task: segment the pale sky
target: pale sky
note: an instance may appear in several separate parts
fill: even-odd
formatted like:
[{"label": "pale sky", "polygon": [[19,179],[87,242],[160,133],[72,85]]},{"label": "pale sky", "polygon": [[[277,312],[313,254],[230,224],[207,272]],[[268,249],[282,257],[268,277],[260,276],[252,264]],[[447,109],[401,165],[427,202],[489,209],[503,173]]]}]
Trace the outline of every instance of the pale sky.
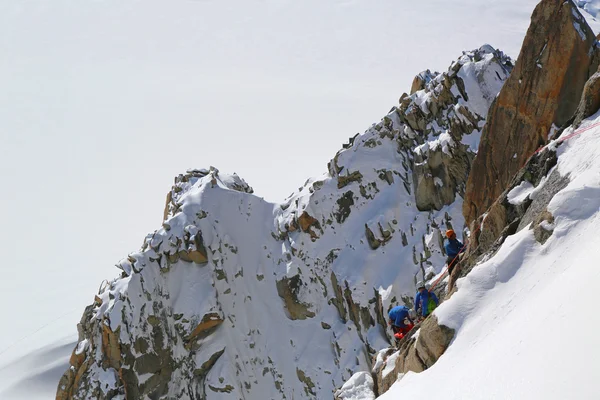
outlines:
[{"label": "pale sky", "polygon": [[19,347],[44,334],[72,338],[84,306],[92,302],[101,280],[118,274],[113,264],[141,245],[145,235],[160,226],[166,194],[176,175],[191,167],[206,168],[212,165],[225,172],[236,172],[254,188],[256,195],[280,202],[308,178],[325,172],[327,163],[346,140],[386,114],[404,91],[409,91],[414,75],[424,69],[446,69],[462,52],[489,43],[516,58],[536,0],[433,0],[429,1],[367,0],[268,0],[220,1],[202,0],[144,1],[6,0],[0,3],[0,202],[4,223],[0,235],[1,251],[0,312],[13,326],[0,334],[0,368]]}]

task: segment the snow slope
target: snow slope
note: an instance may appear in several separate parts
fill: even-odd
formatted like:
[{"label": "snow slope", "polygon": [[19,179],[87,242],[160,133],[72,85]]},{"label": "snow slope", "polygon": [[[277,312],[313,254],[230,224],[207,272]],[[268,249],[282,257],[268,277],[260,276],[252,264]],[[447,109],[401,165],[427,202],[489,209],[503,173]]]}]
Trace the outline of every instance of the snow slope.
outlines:
[{"label": "snow slope", "polygon": [[[570,177],[570,183],[553,198],[547,209],[555,216],[553,235],[542,246],[534,239],[533,230],[525,229],[508,238],[495,256],[473,269],[471,273],[458,281],[459,291],[435,311],[440,322],[457,330],[454,341],[434,366],[420,374],[408,373],[387,392],[380,399],[413,398],[422,395],[424,386],[428,396],[452,399],[562,399],[566,398],[597,399],[600,394],[598,383],[600,372],[595,363],[600,357],[600,347],[595,345],[600,324],[600,316],[593,310],[596,299],[594,287],[600,278],[598,266],[600,235],[598,229],[600,221],[600,129],[595,127],[563,142],[558,148],[558,173]],[[600,122],[600,112],[582,123],[580,130]],[[562,136],[573,133],[570,127]]]},{"label": "snow slope", "polygon": [[[149,8],[130,4],[53,2],[53,8],[40,1],[1,3],[2,52],[8,62],[0,63],[0,72],[11,77],[0,97],[2,192],[15,194],[0,198],[8,229],[0,232],[0,245],[5,255],[0,286],[1,311],[12,327],[0,332],[0,398],[50,398],[76,339],[73,327],[102,279],[113,276],[112,264],[139,242],[140,234],[152,229],[165,190],[173,175],[200,160],[242,173],[267,199],[280,199],[308,175],[317,174],[341,140],[381,113],[400,93],[389,86],[407,88],[415,72],[424,68],[442,68],[459,51],[487,41],[516,56],[535,1],[490,2],[470,0],[451,3],[436,1],[398,6],[397,2],[381,2],[377,8],[364,1],[314,2],[301,9],[290,10],[290,4],[261,3],[260,13],[252,2],[192,2],[174,4],[167,8],[155,1]],[[194,149],[166,165],[154,162],[164,157],[165,138],[174,134]],[[229,26],[209,52],[199,52],[199,36]],[[256,44],[261,44],[261,57],[247,57],[226,39],[244,37],[248,54],[256,55]],[[288,14],[297,18],[292,30],[274,29],[271,23]],[[246,129],[221,124],[235,108]],[[258,74],[232,76],[221,62]],[[203,7],[206,29],[197,31],[197,7]],[[277,67],[277,80],[273,80],[273,58],[291,62]],[[281,126],[287,135],[304,138],[296,141],[292,152]],[[207,87],[201,80],[210,72],[215,81]],[[427,30],[422,29],[422,14],[432,21]],[[251,156],[232,151],[238,147],[250,149]],[[45,175],[33,183],[24,177],[38,176],[41,170]],[[397,44],[399,24],[402,28],[401,47]],[[307,38],[305,26],[310,26],[314,35]],[[249,26],[255,28],[256,36],[248,37]],[[83,235],[81,226],[94,227]],[[256,134],[264,132],[266,139],[258,140]],[[241,144],[231,147],[232,137]],[[337,33],[330,27],[333,16]],[[209,136],[214,147],[206,148]],[[269,170],[272,165],[289,166]],[[214,130],[228,135],[211,135]],[[424,46],[432,51],[419,53]]]}]

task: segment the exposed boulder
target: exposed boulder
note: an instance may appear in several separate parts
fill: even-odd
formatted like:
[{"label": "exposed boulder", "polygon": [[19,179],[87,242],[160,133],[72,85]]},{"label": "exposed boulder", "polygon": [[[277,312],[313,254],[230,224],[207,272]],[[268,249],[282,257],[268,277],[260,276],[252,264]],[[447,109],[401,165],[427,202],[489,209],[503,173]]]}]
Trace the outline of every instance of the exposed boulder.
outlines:
[{"label": "exposed boulder", "polygon": [[534,236],[540,244],[544,244],[553,233],[554,229],[554,216],[547,210],[540,214],[532,226],[532,229],[534,229]]},{"label": "exposed boulder", "polygon": [[417,91],[425,88],[426,86],[438,73],[432,73],[429,69],[424,71],[423,71],[414,77],[410,92],[411,95]]},{"label": "exposed boulder", "polygon": [[353,182],[360,182],[363,177],[360,171],[355,171],[351,173],[349,173],[346,175],[339,175],[338,178],[338,188],[340,189],[348,185]]},{"label": "exposed boulder", "polygon": [[413,179],[415,198],[417,208],[423,211],[435,209],[440,210],[443,206],[454,202],[457,193],[463,195],[471,164],[474,155],[463,145],[457,145],[447,134],[445,143],[441,137],[435,147],[426,144],[417,149],[413,174]]},{"label": "exposed boulder", "polygon": [[204,315],[201,321],[186,339],[187,342],[190,342],[198,338],[203,338],[211,334],[217,327],[223,323],[222,317],[216,312],[212,312]]},{"label": "exposed boulder", "polygon": [[396,381],[399,375],[409,372],[421,372],[432,366],[446,350],[454,337],[454,330],[438,323],[436,315],[432,315],[416,326],[397,344],[397,349],[385,349],[377,355],[373,372],[376,379],[376,392],[380,395],[386,392]]},{"label": "exposed boulder", "polygon": [[513,176],[540,145],[545,144],[550,131],[561,127],[570,119],[577,107],[585,84],[591,74],[595,72],[596,37],[572,1],[542,0],[534,10],[528,31],[514,69],[491,108],[484,128],[478,153],[468,180],[463,212],[468,224],[486,211],[509,183]]},{"label": "exposed boulder", "polygon": [[312,229],[313,227],[319,229],[320,227],[318,220],[310,215],[305,211],[298,217],[298,224],[303,232],[309,233],[311,239],[315,240],[318,236],[316,232]]},{"label": "exposed boulder", "polygon": [[348,191],[335,202],[338,204],[338,211],[333,213],[337,222],[341,224],[347,219],[351,212],[352,208],[354,204],[353,193],[352,191]]},{"label": "exposed boulder", "polygon": [[600,72],[596,72],[588,80],[585,85],[581,99],[576,111],[573,125],[576,129],[581,124],[582,120],[592,115],[600,109]]},{"label": "exposed boulder", "polygon": [[305,303],[299,299],[299,293],[303,285],[302,279],[298,274],[290,278],[286,277],[276,282],[277,292],[284,302],[289,318],[293,320],[302,320],[314,317],[315,313],[311,309],[311,304]]},{"label": "exposed boulder", "polygon": [[372,373],[375,385],[374,388],[377,394],[383,394],[390,388],[397,379],[398,375],[397,372],[392,374],[396,368],[396,360],[399,355],[399,351],[394,346],[389,348],[380,350],[375,357],[373,364],[373,368]]},{"label": "exposed boulder", "polygon": [[422,323],[419,335],[415,346],[419,357],[425,366],[427,368],[431,367],[447,349],[454,336],[454,330],[438,323],[436,315],[432,315]]}]

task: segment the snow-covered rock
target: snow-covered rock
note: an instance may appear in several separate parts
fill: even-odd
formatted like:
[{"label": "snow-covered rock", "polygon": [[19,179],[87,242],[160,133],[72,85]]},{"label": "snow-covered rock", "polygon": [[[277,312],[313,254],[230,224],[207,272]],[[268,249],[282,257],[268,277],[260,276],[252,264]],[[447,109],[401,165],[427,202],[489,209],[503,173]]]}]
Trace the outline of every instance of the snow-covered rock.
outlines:
[{"label": "snow-covered rock", "polygon": [[335,400],[374,400],[376,397],[373,391],[373,379],[369,373],[363,371],[355,374],[344,384],[340,390],[335,393]]},{"label": "snow-covered rock", "polygon": [[428,139],[415,149],[413,180],[416,204],[419,210],[441,209],[445,205],[453,203],[457,193],[463,197],[472,162],[478,148],[481,132],[489,107],[512,70],[512,62],[500,52],[485,44],[480,48],[471,52],[466,52],[443,74],[433,74],[429,71],[424,71],[415,78],[414,89],[417,82],[422,89],[415,92],[410,96],[402,95],[400,113],[406,115],[407,130],[421,129]]},{"label": "snow-covered rock", "polygon": [[[506,237],[463,278],[457,281],[458,291],[434,311],[439,323],[455,330],[456,334],[452,343],[433,368],[418,374],[406,374],[381,396],[381,400],[420,397],[426,384],[428,396],[456,400],[490,398],[541,399],[577,398],[594,399],[598,393],[595,362],[600,356],[600,347],[594,345],[600,324],[600,317],[586,305],[595,305],[596,292],[589,287],[600,279],[598,242],[600,238],[598,223],[600,219],[600,112],[583,121],[577,130],[570,126],[541,153],[554,154],[555,163],[549,170],[535,177],[537,193],[527,209],[539,210],[530,215],[541,217],[527,222],[522,217],[515,234]],[[568,351],[560,352],[560,357],[548,350],[557,347],[557,343],[568,343]],[[536,225],[545,232],[544,240],[539,239]],[[569,327],[556,325],[557,321],[570,321]]]},{"label": "snow-covered rock", "polygon": [[586,81],[597,71],[600,60],[600,48],[595,34],[582,15],[579,8],[571,1],[541,0],[532,14],[532,20],[513,71],[490,110],[477,156],[473,163],[473,172],[469,176],[466,189],[463,211],[468,224],[480,217],[494,202],[533,153],[549,140],[549,135],[555,133],[557,129],[569,124],[578,106]]},{"label": "snow-covered rock", "polygon": [[[428,74],[420,90],[402,97],[401,104],[362,134],[356,136],[335,155],[324,175],[309,180],[281,204],[272,204],[254,195],[251,188],[240,177],[219,172],[216,168],[191,170],[177,177],[167,199],[162,227],[145,238],[142,248],[117,264],[122,274],[102,287],[93,304],[86,309],[79,326],[80,340],[77,353],[59,385],[58,399],[166,398],[195,399],[329,398],[356,372],[369,370],[376,350],[388,346],[387,309],[399,303],[411,304],[416,282],[440,273],[445,257],[441,244],[441,229],[464,227],[460,194],[489,104],[510,72],[511,62],[506,56],[487,46],[463,54],[444,74]],[[414,193],[429,178],[433,183],[431,206],[422,212]],[[360,392],[369,393],[369,379],[362,375]],[[461,157],[462,168],[453,168],[453,157]],[[440,153],[443,159],[440,167],[434,166]]]}]

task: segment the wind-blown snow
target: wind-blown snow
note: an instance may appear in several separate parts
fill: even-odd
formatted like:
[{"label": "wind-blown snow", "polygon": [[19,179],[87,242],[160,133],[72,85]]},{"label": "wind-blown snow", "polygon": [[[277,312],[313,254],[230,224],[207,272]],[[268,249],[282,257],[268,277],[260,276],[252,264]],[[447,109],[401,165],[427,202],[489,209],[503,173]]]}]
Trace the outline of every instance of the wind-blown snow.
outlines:
[{"label": "wind-blown snow", "polygon": [[375,396],[373,389],[374,382],[372,376],[367,372],[358,372],[349,379],[336,394],[336,397],[340,400],[374,400]]},{"label": "wind-blown snow", "polygon": [[534,191],[535,187],[528,181],[524,181],[510,191],[507,196],[508,200],[512,204],[520,204]]},{"label": "wind-blown snow", "polygon": [[[547,208],[555,217],[554,224],[546,226],[555,230],[543,246],[534,239],[533,231],[526,228],[507,238],[495,256],[473,269],[471,273],[457,282],[459,290],[447,301],[435,310],[439,322],[457,330],[454,341],[434,366],[420,374],[408,373],[380,398],[385,399],[418,397],[426,384],[428,396],[449,399],[513,398],[518,399],[598,398],[596,359],[600,359],[600,346],[590,345],[596,342],[596,333],[600,327],[600,316],[592,310],[596,300],[592,285],[600,279],[598,260],[600,256],[598,225],[600,221],[600,129],[595,128],[567,140],[558,149],[558,173],[570,177],[570,183],[553,198]],[[585,125],[600,121],[599,113],[587,120]]]},{"label": "wind-blown snow", "polygon": [[[456,145],[451,135],[447,132],[443,132],[434,140],[425,143],[415,148],[415,153],[420,155],[426,153],[430,150],[434,151],[441,147],[443,153],[450,155],[450,148]],[[469,135],[464,137],[471,136]]]},{"label": "wind-blown snow", "polygon": [[390,355],[386,361],[386,365],[383,370],[382,373],[382,377],[384,378],[388,375],[394,371],[396,361],[400,354],[400,352],[398,351]]}]

